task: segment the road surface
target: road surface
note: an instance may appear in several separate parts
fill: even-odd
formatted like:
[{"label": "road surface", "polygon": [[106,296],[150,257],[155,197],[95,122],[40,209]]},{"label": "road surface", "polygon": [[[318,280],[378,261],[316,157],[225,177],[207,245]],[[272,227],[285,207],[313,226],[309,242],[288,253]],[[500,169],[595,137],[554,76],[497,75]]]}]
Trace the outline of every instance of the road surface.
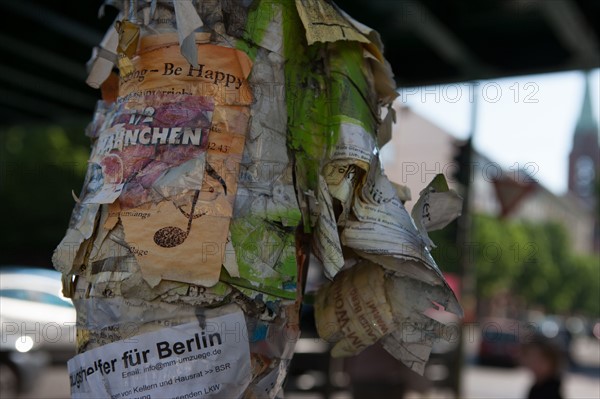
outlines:
[{"label": "road surface", "polygon": [[[527,390],[532,380],[527,370],[521,368],[509,369],[476,366],[468,365],[463,369],[463,398],[468,399],[499,398],[504,399],[522,398],[526,397]],[[40,378],[33,391],[26,395],[21,396],[21,399],[61,399],[69,397],[68,378],[65,367],[53,366]],[[564,392],[565,398],[581,399],[586,398],[595,399],[600,398],[600,375],[586,375],[569,373],[564,376]],[[405,399],[430,398],[440,398],[451,397],[443,392],[431,392],[426,396],[415,393],[409,393]],[[349,394],[340,393],[334,396],[338,399],[352,399]],[[287,399],[315,397],[306,395],[288,395]]]}]

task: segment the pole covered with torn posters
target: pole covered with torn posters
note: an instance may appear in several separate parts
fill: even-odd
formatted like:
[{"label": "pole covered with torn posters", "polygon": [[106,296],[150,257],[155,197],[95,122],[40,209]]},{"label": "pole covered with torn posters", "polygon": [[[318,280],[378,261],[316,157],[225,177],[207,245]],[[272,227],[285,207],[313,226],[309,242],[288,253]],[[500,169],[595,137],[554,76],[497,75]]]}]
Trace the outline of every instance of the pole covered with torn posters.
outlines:
[{"label": "pole covered with torn posters", "polygon": [[77,356],[69,362],[70,389],[74,398],[180,397],[275,398],[280,392],[299,332],[298,314],[303,294],[304,277],[309,263],[320,263],[331,282],[320,289],[314,302],[319,335],[333,344],[334,356],[353,355],[379,340],[390,353],[417,372],[422,373],[432,344],[441,331],[440,324],[424,314],[436,305],[458,314],[462,312],[429,251],[432,245],[426,231],[443,227],[459,214],[460,199],[440,176],[424,189],[410,217],[403,205],[407,192],[384,177],[377,151],[391,136],[395,87],[378,34],[325,0],[155,0],[109,1],[122,11],[91,59],[88,84],[102,89],[103,97],[86,132],[93,142],[85,183],[75,206],[66,236],[53,254],[54,266],[64,274],[65,293],[72,297],[77,309]]}]

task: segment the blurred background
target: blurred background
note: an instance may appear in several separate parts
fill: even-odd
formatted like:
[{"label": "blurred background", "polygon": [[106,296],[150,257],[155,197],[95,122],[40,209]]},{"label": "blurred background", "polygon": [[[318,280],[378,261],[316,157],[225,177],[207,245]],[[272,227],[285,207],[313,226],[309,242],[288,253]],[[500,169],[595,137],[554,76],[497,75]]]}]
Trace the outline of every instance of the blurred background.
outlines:
[{"label": "blurred background", "polygon": [[[389,179],[411,189],[413,200],[405,205],[410,209],[421,191],[437,173],[444,173],[451,184],[466,200],[462,218],[433,236],[435,257],[465,308],[463,324],[450,323],[442,341],[437,342],[424,377],[416,376],[376,346],[349,360],[330,359],[326,342],[316,339],[310,306],[303,308],[304,328],[287,385],[288,398],[378,398],[524,398],[534,377],[521,363],[522,345],[539,336],[551,341],[563,360],[563,394],[569,398],[600,398],[600,218],[599,106],[600,86],[600,2],[596,0],[413,0],[337,0],[337,4],[355,18],[379,31],[396,77],[399,95],[394,105],[397,121],[391,142],[381,149],[381,157]],[[97,17],[102,0],[1,0],[0,51],[0,191],[2,238],[0,242],[0,317],[2,328],[0,351],[0,397],[61,398],[69,396],[65,359],[73,355],[74,313],[71,304],[59,293],[60,276],[51,271],[50,254],[65,232],[73,202],[71,191],[80,192],[90,146],[83,133],[99,93],[85,85],[86,63],[116,13],[108,7],[104,16]],[[311,282],[314,288],[320,283],[318,271]]]}]

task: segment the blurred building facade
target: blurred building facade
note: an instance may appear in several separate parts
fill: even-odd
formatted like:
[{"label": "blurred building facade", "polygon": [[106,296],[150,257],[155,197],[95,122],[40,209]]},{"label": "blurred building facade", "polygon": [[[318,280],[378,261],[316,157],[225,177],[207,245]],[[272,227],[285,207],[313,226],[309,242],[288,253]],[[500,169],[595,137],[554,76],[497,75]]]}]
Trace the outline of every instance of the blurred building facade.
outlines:
[{"label": "blurred building facade", "polygon": [[[592,113],[589,83],[585,95],[580,116],[575,129],[569,165],[569,192],[561,196],[552,193],[524,170],[505,170],[497,163],[481,154],[474,151],[471,161],[471,190],[470,203],[473,211],[502,218],[535,222],[556,222],[565,227],[572,247],[577,253],[588,254],[598,251],[598,233],[595,191],[595,176],[599,176],[598,165],[598,128]],[[451,186],[460,192],[460,188],[452,178],[458,167],[455,157],[457,140],[448,132],[406,106],[396,110],[398,120],[391,140],[382,151],[382,161],[387,175],[394,182],[409,187],[413,198],[406,206],[411,209],[423,188],[439,173],[443,173]]]}]

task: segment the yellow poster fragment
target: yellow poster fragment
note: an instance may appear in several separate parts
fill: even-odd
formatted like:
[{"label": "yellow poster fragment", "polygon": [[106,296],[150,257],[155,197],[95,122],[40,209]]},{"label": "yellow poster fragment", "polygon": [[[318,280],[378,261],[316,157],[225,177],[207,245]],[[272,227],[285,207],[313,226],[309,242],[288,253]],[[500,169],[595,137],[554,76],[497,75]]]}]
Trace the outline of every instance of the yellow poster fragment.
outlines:
[{"label": "yellow poster fragment", "polygon": [[120,97],[119,101],[127,101],[131,98],[147,95],[166,93],[213,97],[216,104],[225,104],[248,105],[252,102],[251,89],[247,81],[251,68],[252,63],[248,56],[242,51],[231,48],[210,44],[196,44],[198,53],[198,66],[191,65],[181,54],[176,33],[162,35],[148,36],[141,39],[139,55],[131,59],[134,67],[133,72],[121,77],[119,93]]},{"label": "yellow poster fragment", "polygon": [[145,280],[151,285],[157,285],[161,279],[187,282],[205,286],[212,286],[218,282],[225,247],[219,237],[227,237],[228,227],[228,218],[208,215],[197,209],[193,200],[199,196],[195,195],[188,196],[190,203],[187,207],[177,207],[172,201],[165,201],[155,205],[122,211],[120,217],[125,230],[125,237],[130,249],[139,263]]},{"label": "yellow poster fragment", "polygon": [[357,41],[364,43],[370,43],[370,40],[363,35],[328,2],[321,0],[296,0],[296,7],[306,31],[306,37],[309,45],[319,42],[333,42],[341,40]]}]

